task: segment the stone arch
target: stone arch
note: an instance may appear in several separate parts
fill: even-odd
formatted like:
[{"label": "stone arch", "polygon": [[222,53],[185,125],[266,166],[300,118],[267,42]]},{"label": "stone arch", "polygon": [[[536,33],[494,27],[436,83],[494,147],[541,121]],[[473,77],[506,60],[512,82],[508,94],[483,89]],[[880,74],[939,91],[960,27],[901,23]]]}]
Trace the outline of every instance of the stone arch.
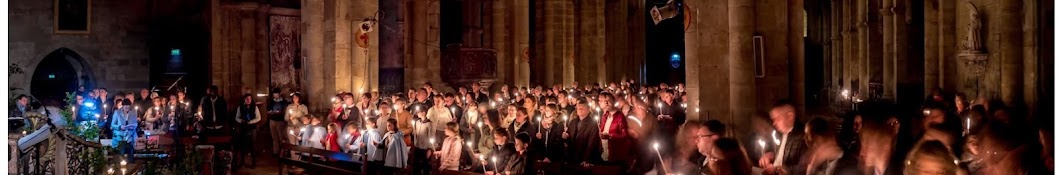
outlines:
[{"label": "stone arch", "polygon": [[46,103],[60,103],[47,105],[60,105],[64,96],[65,92],[76,91],[79,86],[83,86],[87,89],[95,88],[95,76],[90,65],[81,55],[74,51],[65,47],[61,47],[45,55],[36,66],[33,72],[30,76],[30,93]]}]

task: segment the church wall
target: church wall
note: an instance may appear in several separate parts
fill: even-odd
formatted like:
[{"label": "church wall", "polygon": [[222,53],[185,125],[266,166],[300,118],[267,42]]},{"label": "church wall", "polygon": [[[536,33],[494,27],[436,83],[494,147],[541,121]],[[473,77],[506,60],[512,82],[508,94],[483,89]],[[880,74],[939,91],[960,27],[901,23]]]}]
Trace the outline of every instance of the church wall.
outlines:
[{"label": "church wall", "polygon": [[149,15],[147,11],[148,3],[144,1],[102,0],[92,0],[90,34],[62,34],[58,35],[53,32],[54,12],[54,2],[49,0],[18,0],[10,2],[9,23],[9,68],[16,67],[22,70],[22,73],[9,74],[9,91],[13,94],[28,94],[33,73],[46,55],[60,48],[67,48],[75,52],[83,58],[94,76],[96,87],[104,87],[113,92],[134,90],[149,86],[149,58],[146,34],[148,29],[146,19]]}]

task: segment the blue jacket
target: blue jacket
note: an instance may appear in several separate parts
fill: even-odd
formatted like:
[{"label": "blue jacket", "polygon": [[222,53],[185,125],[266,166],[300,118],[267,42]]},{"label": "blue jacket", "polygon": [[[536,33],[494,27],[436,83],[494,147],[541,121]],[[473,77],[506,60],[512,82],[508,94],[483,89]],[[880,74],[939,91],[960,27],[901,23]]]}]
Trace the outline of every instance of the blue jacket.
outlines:
[{"label": "blue jacket", "polygon": [[[132,143],[135,143],[137,136],[138,119],[136,110],[115,110],[110,124],[113,131],[113,137],[112,141],[116,144],[125,141]],[[126,129],[121,129],[124,127],[129,127]]]},{"label": "blue jacket", "polygon": [[403,139],[403,135],[400,131],[396,131],[391,134],[383,136],[383,144],[386,144],[384,166],[389,167],[399,168],[403,168],[407,166],[408,155],[407,152],[408,151]]}]

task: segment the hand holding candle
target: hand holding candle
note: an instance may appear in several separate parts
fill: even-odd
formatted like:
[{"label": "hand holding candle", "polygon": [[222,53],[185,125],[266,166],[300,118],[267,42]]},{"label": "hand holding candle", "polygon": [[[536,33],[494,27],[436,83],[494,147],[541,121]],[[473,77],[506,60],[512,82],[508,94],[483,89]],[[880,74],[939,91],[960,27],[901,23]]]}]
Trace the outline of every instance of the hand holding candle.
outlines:
[{"label": "hand holding candle", "polygon": [[[660,149],[660,145],[657,141],[652,144],[653,148],[657,154],[657,155],[661,164],[662,163],[664,162],[663,156],[662,158],[661,154],[659,150]],[[663,166],[663,171],[668,174],[669,172],[665,166]]]}]

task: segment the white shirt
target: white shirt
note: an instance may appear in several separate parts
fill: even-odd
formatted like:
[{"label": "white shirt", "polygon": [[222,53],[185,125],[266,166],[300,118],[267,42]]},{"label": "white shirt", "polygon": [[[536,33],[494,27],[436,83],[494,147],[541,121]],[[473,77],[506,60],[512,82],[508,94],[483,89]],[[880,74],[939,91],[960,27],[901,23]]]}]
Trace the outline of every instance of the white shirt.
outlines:
[{"label": "white shirt", "polygon": [[[601,139],[601,143],[603,150],[602,148],[603,151],[601,155],[602,159],[606,161],[609,160],[609,154],[608,139]],[[606,117],[606,121],[604,125],[603,133],[608,134],[611,126],[611,124],[613,121],[614,117],[610,116],[610,112],[605,112],[603,116],[604,117]]]},{"label": "white shirt", "polygon": [[786,145],[790,131],[782,134],[783,135],[780,144],[780,146],[776,155],[775,161],[773,162],[774,166],[782,166],[783,160],[785,156],[786,152]]}]

